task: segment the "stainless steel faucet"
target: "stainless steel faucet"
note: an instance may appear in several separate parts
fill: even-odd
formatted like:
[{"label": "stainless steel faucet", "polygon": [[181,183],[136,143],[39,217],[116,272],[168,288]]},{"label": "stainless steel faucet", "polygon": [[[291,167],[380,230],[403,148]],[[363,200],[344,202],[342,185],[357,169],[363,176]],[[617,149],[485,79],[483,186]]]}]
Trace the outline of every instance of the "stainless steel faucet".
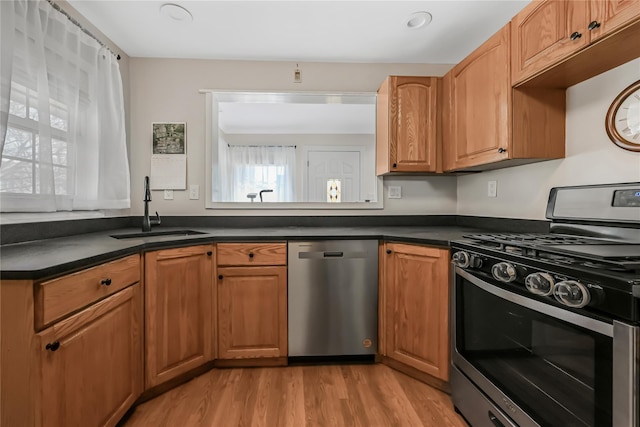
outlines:
[{"label": "stainless steel faucet", "polygon": [[147,232],[151,231],[151,225],[160,225],[161,221],[157,211],[156,212],[156,218],[151,219],[149,216],[149,203],[151,200],[151,194],[150,190],[149,177],[145,175],[144,184],[144,215],[142,225],[142,231]]}]

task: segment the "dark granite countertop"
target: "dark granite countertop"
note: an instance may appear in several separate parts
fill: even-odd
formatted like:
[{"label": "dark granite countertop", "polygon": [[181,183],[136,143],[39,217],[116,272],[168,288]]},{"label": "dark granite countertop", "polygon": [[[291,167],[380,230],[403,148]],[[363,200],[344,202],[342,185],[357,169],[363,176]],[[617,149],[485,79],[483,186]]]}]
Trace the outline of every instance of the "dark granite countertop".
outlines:
[{"label": "dark granite countertop", "polygon": [[179,228],[159,227],[153,231],[194,230],[205,234],[143,237],[139,238],[117,239],[110,236],[122,234],[139,233],[139,228],[120,229],[11,244],[0,246],[0,279],[38,280],[72,272],[127,255],[158,249],[216,242],[233,242],[338,239],[376,239],[400,242],[418,243],[442,247],[449,247],[451,241],[460,239],[463,235],[483,231],[477,228],[453,226],[383,226],[381,227],[283,227],[261,228],[217,228],[183,227]]}]

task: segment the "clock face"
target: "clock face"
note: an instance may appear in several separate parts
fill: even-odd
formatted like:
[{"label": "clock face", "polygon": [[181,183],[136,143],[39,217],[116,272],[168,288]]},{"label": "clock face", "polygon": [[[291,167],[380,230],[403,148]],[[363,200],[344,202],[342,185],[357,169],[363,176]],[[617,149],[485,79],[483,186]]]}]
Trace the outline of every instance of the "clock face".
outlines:
[{"label": "clock face", "polygon": [[627,150],[640,152],[640,81],[634,83],[619,94],[613,102],[607,114],[606,123],[606,130],[611,140],[617,145]]}]

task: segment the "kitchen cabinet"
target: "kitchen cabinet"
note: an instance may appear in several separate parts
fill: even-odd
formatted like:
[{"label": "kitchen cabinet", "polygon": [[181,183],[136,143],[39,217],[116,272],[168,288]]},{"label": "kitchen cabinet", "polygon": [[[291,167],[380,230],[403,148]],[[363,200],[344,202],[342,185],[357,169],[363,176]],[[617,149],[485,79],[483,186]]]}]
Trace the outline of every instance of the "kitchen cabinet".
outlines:
[{"label": "kitchen cabinet", "polygon": [[288,348],[287,323],[287,286],[286,243],[219,243],[217,247],[218,258],[217,264],[218,338],[218,359],[273,359],[275,364],[285,364]]},{"label": "kitchen cabinet", "polygon": [[444,106],[443,111],[443,150],[445,171],[469,170],[484,170],[564,157],[565,95],[564,89],[522,88],[512,89],[509,65],[510,51],[510,23],[499,31],[446,74],[443,79]]},{"label": "kitchen cabinet", "polygon": [[440,172],[438,142],[438,124],[440,79],[435,77],[419,77],[389,76],[380,86],[377,99],[376,140],[376,175],[382,175],[397,172]]},{"label": "kitchen cabinet", "polygon": [[[586,1],[562,0],[549,0],[540,2],[532,2],[512,19],[512,76],[514,84],[519,83],[574,54],[592,43],[609,35],[640,17],[640,1],[617,0],[611,1],[596,0]],[[607,55],[591,58],[598,62],[607,62],[618,53],[612,49]]]},{"label": "kitchen cabinet", "polygon": [[80,425],[89,427],[114,426],[142,393],[143,381],[141,264],[139,255],[133,255],[73,273],[39,282],[27,280],[3,280],[0,284],[0,336],[2,351],[0,362],[1,425],[31,427]]},{"label": "kitchen cabinet", "polygon": [[410,244],[386,243],[381,246],[381,272],[380,331],[383,356],[396,361],[445,382],[449,379],[449,250]]},{"label": "kitchen cabinet", "polygon": [[145,332],[146,388],[151,388],[181,375],[210,361],[213,357],[213,314],[214,309],[213,276],[213,244],[153,251],[145,254]]},{"label": "kitchen cabinet", "polygon": [[141,329],[141,285],[136,284],[54,325],[38,334],[39,347],[41,352],[41,394],[43,425],[52,426],[115,426],[141,393],[142,385]]}]

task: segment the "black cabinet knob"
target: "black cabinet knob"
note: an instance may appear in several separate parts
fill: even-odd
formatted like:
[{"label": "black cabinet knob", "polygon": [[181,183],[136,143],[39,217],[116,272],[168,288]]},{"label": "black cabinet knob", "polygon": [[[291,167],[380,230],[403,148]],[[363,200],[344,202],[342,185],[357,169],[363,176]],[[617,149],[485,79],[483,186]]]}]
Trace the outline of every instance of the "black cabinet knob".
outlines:
[{"label": "black cabinet knob", "polygon": [[395,163],[393,163],[392,166],[393,168],[397,168],[397,164]]},{"label": "black cabinet knob", "polygon": [[57,350],[60,346],[59,340],[58,342],[57,340],[52,343],[48,343],[45,347],[46,350],[49,350],[53,352]]},{"label": "black cabinet knob", "polygon": [[570,38],[573,42],[574,41],[582,37],[582,34],[576,31],[577,32],[573,32],[570,36]]},{"label": "black cabinet knob", "polygon": [[588,29],[591,31],[600,27],[601,25],[600,23],[596,21],[592,21],[588,26]]},{"label": "black cabinet knob", "polygon": [[223,275],[218,275],[218,279],[221,280],[223,279]]},{"label": "black cabinet knob", "polygon": [[501,148],[498,149],[498,153],[503,153],[507,151],[506,149],[501,147]]},{"label": "black cabinet knob", "polygon": [[387,254],[391,254],[393,252],[389,249],[387,249],[386,252]]},{"label": "black cabinet knob", "polygon": [[254,254],[253,253],[249,253],[249,258],[253,258],[254,256]]},{"label": "black cabinet knob", "polygon": [[209,256],[213,255],[212,254],[212,251],[208,251],[206,254]]},{"label": "black cabinet knob", "polygon": [[108,286],[110,286],[112,282],[113,281],[109,278],[106,278],[100,281],[101,285]]}]

